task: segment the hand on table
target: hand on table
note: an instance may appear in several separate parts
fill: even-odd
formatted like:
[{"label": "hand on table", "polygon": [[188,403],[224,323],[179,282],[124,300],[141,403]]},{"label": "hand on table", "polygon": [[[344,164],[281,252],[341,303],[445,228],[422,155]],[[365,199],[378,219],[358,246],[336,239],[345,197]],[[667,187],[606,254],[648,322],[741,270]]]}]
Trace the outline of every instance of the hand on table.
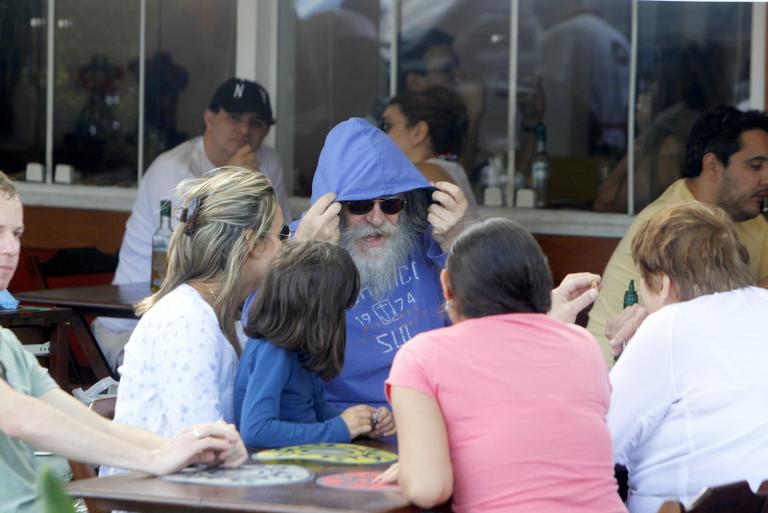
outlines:
[{"label": "hand on table", "polygon": [[357,405],[348,408],[341,413],[342,420],[345,422],[350,433],[350,438],[353,439],[361,435],[366,434],[371,432],[373,428],[372,417],[376,410],[370,406],[366,405]]},{"label": "hand on table", "polygon": [[302,218],[296,230],[295,239],[300,241],[311,240],[317,240],[330,242],[334,243],[338,242],[340,234],[339,225],[341,208],[341,204],[334,201],[336,197],[334,193],[326,193],[317,200],[307,211]]},{"label": "hand on table", "polygon": [[371,438],[379,438],[395,434],[396,430],[394,417],[391,411],[387,408],[382,406],[375,411],[372,424],[374,429],[367,435]]},{"label": "hand on table", "polygon": [[247,460],[247,452],[238,433],[233,425],[219,421],[212,423],[208,423],[185,429],[156,449],[150,452],[149,471],[157,475],[162,475],[177,471],[191,464],[221,465],[227,467],[238,467]]},{"label": "hand on table", "polygon": [[599,275],[584,272],[580,273],[568,274],[562,281],[559,286],[552,291],[552,301],[551,308],[548,314],[551,317],[566,323],[573,323],[580,311],[587,307],[595,301],[598,295],[597,285],[599,285],[601,279]]},{"label": "hand on table", "polygon": [[250,169],[259,171],[259,162],[255,151],[250,144],[245,144],[237,150],[227,163],[226,165],[244,167]]},{"label": "hand on table", "polygon": [[608,321],[605,331],[606,338],[608,339],[614,357],[617,358],[623,351],[626,345],[634,335],[636,331],[649,314],[645,308],[639,304],[635,304],[625,309],[618,316]]},{"label": "hand on table", "polygon": [[468,206],[467,201],[461,188],[450,182],[441,181],[434,184],[436,190],[432,193],[432,197],[435,202],[429,206],[427,220],[431,225],[434,240],[439,244],[444,252],[448,252],[454,240],[461,232],[464,226],[464,220]]}]

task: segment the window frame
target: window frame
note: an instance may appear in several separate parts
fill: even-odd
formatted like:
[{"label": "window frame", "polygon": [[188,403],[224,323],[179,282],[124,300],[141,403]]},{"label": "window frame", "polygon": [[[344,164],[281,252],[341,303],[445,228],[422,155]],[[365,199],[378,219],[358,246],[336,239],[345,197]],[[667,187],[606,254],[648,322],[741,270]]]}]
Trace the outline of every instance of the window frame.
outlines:
[{"label": "window frame", "polygon": [[[285,178],[288,191],[293,189],[293,150],[292,87],[284,87],[286,69],[291,69],[293,47],[278,44],[280,33],[291,30],[290,3],[278,0],[237,0],[236,72],[238,76],[258,81],[270,91],[280,121],[270,133],[264,142],[277,148],[287,172]],[[497,208],[480,206],[478,214],[513,217],[536,233],[620,237],[634,218],[634,125],[638,11],[640,2],[654,0],[630,0],[632,4],[631,15],[631,51],[628,130],[629,188],[627,213],[622,214],[585,211],[517,208],[509,206]],[[46,183],[17,182],[18,189],[26,205],[71,208],[87,208],[97,210],[130,211],[135,199],[137,188],[52,183],[52,172],[46,172]],[[750,104],[755,108],[765,109],[767,16],[768,8],[764,2],[752,2],[750,65]],[[514,133],[517,111],[516,101],[519,0],[510,0],[510,35],[508,133]],[[144,124],[145,69],[143,56],[145,52],[146,0],[140,0],[140,39],[139,124]],[[46,170],[51,171],[53,162],[53,82],[48,79],[46,86]],[[53,76],[55,0],[47,0],[47,76]],[[508,148],[508,188],[514,183],[514,144]],[[143,130],[139,130],[137,185],[141,180],[143,161]],[[392,27],[399,26],[401,0],[391,0]],[[293,211],[301,211],[309,205],[309,198],[291,197]],[[389,76],[396,76],[398,59],[392,59]],[[390,44],[396,47],[398,38],[394,32],[390,36]],[[507,198],[514,197],[508,189]]]}]

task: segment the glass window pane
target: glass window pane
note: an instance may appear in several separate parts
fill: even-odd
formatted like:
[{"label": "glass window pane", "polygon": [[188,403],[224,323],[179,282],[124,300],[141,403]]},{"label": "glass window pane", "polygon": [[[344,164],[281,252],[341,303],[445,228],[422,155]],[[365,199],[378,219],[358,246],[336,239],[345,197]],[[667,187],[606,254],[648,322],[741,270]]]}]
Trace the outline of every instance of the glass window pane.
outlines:
[{"label": "glass window pane", "polygon": [[[750,3],[678,2],[641,2],[639,6],[635,165],[635,211],[639,211],[680,177],[684,166],[686,140],[692,124],[700,114],[723,103],[748,108],[750,69],[751,8]],[[626,210],[626,190],[626,186],[619,189],[618,201],[611,205],[613,210]]]},{"label": "glass window pane", "polygon": [[[292,125],[291,137],[294,178],[294,192],[301,196],[309,196],[314,172],[321,147],[328,132],[334,125],[352,116],[370,116],[379,100],[388,93],[388,53],[390,35],[379,30],[388,13],[388,2],[376,0],[320,3],[309,0],[294,0],[286,14],[291,23],[281,23],[281,27],[291,27],[280,32],[280,46],[294,48],[292,69],[280,72],[284,78],[280,90],[293,96],[292,106],[278,112],[278,131]],[[293,120],[282,119],[280,113],[294,111]]]},{"label": "glass window pane", "polygon": [[[203,114],[217,86],[235,74],[237,0],[149,0],[147,4],[145,112],[144,169],[161,153],[190,138],[202,134]],[[138,74],[138,60],[129,64],[130,69]]]},{"label": "glass window pane", "polygon": [[46,1],[36,1],[0,0],[0,114],[0,157],[0,168],[17,179],[23,179],[27,163],[45,164],[46,112],[46,64],[47,52],[45,19],[48,7]]},{"label": "glass window pane", "polygon": [[104,185],[135,185],[137,160],[138,76],[128,65],[139,56],[139,3],[119,0],[57,0],[56,5],[54,51],[54,178],[69,169],[78,183]]},{"label": "glass window pane", "polygon": [[[438,2],[427,0],[403,0],[402,5],[398,78],[398,92],[420,92],[435,86],[447,88],[455,94],[466,110],[468,125],[465,144],[455,151],[449,151],[445,158],[456,158],[471,182],[476,197],[482,201],[482,187],[488,183],[488,160],[495,155],[504,160],[508,150],[508,110],[510,2],[497,0],[458,0]],[[432,157],[437,157],[441,152],[433,140]]]},{"label": "glass window pane", "polygon": [[518,94],[517,168],[529,188],[534,186],[532,169],[536,143],[535,126],[542,122],[546,133],[546,149],[549,159],[548,207],[590,209],[594,201],[599,180],[623,158],[627,148],[628,93],[629,86],[631,2],[617,2],[613,0],[592,0],[588,2],[522,0],[520,4],[518,70]]}]

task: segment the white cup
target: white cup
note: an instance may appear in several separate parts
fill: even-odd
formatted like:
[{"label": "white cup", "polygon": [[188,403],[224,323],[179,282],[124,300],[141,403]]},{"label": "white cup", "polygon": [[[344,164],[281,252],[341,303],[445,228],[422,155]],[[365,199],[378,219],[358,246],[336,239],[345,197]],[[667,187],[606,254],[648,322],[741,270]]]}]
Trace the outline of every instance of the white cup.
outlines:
[{"label": "white cup", "polygon": [[43,164],[38,162],[29,162],[26,167],[25,174],[25,180],[28,182],[44,182],[45,168]]}]

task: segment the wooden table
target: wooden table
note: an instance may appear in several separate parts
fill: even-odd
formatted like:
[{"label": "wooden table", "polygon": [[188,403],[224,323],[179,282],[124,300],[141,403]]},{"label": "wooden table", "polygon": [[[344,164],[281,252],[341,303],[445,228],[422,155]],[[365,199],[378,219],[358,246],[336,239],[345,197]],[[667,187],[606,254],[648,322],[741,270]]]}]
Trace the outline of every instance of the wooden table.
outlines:
[{"label": "wooden table", "polygon": [[134,304],[151,294],[149,282],[118,285],[108,285],[55,289],[46,289],[19,293],[14,296],[24,303],[43,304],[70,308],[73,313],[72,325],[77,343],[87,362],[97,379],[112,375],[117,378],[109,368],[84,316],[104,316],[124,318],[136,318],[133,308]]},{"label": "wooden table", "polygon": [[78,315],[87,315],[126,318],[135,318],[133,305],[151,294],[149,282],[117,285],[106,285],[56,289],[48,289],[19,293],[14,296],[21,301],[30,303],[45,304],[71,308]]},{"label": "wooden table", "polygon": [[50,349],[48,366],[49,372],[56,382],[63,388],[67,389],[71,388],[68,377],[69,357],[68,329],[71,325],[73,314],[72,310],[68,308],[48,307],[30,307],[21,306],[16,310],[0,310],[0,325],[16,332],[23,344],[25,341],[21,331],[29,328],[46,330],[50,344]]},{"label": "wooden table", "polygon": [[[355,491],[326,488],[316,484],[315,480],[296,484],[260,486],[218,487],[175,483],[160,478],[134,473],[124,475],[70,482],[66,490],[73,496],[88,499],[107,509],[119,509],[145,513],[184,511],[226,513],[245,512],[296,513],[318,512],[327,513],[401,513],[418,511],[399,492]],[[280,461],[281,464],[296,464],[311,469],[315,474],[315,478],[326,474],[365,470],[384,470],[389,465],[341,465],[321,463]],[[374,441],[366,441],[364,445],[372,445],[395,452],[394,447]],[[439,511],[450,511],[445,505]]]}]

